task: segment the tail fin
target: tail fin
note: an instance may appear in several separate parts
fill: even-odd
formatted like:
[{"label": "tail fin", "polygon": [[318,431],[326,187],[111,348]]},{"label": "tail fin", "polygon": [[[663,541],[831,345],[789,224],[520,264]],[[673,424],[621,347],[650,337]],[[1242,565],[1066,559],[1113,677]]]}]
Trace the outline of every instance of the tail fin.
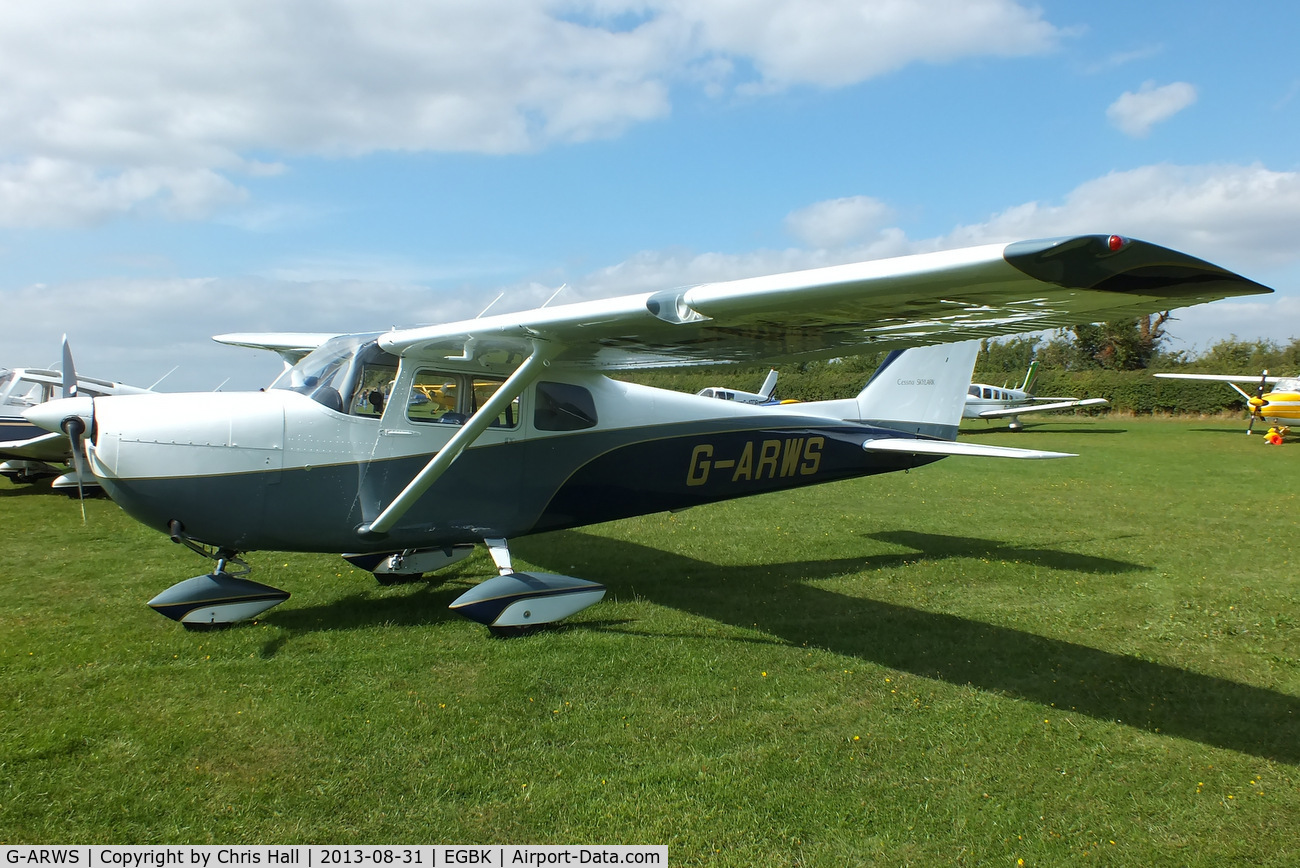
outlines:
[{"label": "tail fin", "polygon": [[1033,361],[1029,366],[1024,383],[1020,390],[1028,394],[1032,394],[1036,380],[1038,368],[1038,361]]},{"label": "tail fin", "polygon": [[761,396],[765,399],[770,399],[774,392],[778,377],[778,372],[774,369],[769,372],[757,394]]},{"label": "tail fin", "polygon": [[857,398],[859,418],[870,423],[914,434],[955,441],[979,348],[978,340],[959,343],[936,345],[891,352],[872,376]]}]

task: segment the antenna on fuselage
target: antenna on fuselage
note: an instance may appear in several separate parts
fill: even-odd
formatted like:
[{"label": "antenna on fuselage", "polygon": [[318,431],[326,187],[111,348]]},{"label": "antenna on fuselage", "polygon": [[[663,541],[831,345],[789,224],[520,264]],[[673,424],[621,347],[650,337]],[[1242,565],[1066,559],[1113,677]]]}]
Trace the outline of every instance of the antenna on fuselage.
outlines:
[{"label": "antenna on fuselage", "polygon": [[153,390],[164,380],[178,369],[180,365],[176,365],[152,384],[149,388],[149,390]]},{"label": "antenna on fuselage", "polygon": [[503,291],[478,314],[475,319],[481,318],[493,305],[503,297],[505,293]]},{"label": "antenna on fuselage", "polygon": [[567,282],[556,289],[540,307],[544,308],[565,289],[567,288]]}]

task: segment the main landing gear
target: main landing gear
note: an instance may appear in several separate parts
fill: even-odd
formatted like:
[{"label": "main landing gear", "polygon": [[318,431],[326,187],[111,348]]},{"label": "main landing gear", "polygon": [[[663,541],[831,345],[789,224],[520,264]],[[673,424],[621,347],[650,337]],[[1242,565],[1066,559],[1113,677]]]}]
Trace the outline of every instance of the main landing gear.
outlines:
[{"label": "main landing gear", "polygon": [[592,605],[603,598],[607,588],[601,584],[567,576],[537,572],[517,572],[513,570],[506,539],[486,539],[486,543],[500,574],[483,582],[458,597],[449,607],[468,618],[483,624],[495,635],[508,635],[540,625],[556,622]]}]

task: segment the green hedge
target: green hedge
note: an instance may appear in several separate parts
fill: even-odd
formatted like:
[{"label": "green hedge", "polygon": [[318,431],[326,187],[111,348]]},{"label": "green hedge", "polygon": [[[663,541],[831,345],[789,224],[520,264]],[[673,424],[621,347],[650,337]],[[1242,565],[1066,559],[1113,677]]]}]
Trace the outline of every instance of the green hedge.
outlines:
[{"label": "green hedge", "polygon": [[[1209,415],[1244,412],[1246,402],[1225,383],[1157,379],[1148,371],[1113,371],[1099,370],[1076,372],[1041,369],[1035,390],[1038,395],[1080,398],[1105,397],[1111,404],[1088,412],[1103,413],[1110,411],[1138,414]],[[874,367],[875,359],[854,359],[843,362],[779,366],[777,397],[809,401],[852,397],[862,388]],[[720,366],[716,367],[650,371],[618,377],[649,385],[691,393],[713,385],[752,391],[761,385],[768,368]],[[1024,374],[1009,380],[1007,374],[975,371],[974,381],[1018,387]]]},{"label": "green hedge", "polygon": [[1158,379],[1146,371],[1111,371],[1098,370],[1081,372],[1042,371],[1035,391],[1040,395],[1057,395],[1075,397],[1102,397],[1109,401],[1111,410],[1138,414],[1209,415],[1245,411],[1245,400],[1226,383],[1221,383]]}]

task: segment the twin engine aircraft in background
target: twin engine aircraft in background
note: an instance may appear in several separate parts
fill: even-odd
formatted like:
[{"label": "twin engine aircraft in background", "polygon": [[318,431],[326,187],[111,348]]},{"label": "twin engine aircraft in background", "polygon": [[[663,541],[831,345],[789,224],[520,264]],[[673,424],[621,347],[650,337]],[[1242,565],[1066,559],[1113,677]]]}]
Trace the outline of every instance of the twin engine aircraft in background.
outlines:
[{"label": "twin engine aircraft in background", "polygon": [[[134,518],[217,561],[213,572],[180,582],[149,602],[156,610],[196,629],[253,617],[289,596],[287,592],[248,579],[242,553],[263,550],[341,553],[393,576],[428,572],[485,542],[499,573],[454,600],[452,608],[497,630],[554,622],[600,600],[605,588],[586,579],[513,569],[507,541],[522,536],[797,487],[918,467],[948,456],[1051,458],[1060,453],[956,442],[979,339],[1138,315],[1270,289],[1199,259],[1147,243],[1104,235],[999,244],[652,292],[387,332],[334,336],[303,356],[265,392],[82,397],[50,402],[27,411],[27,419],[80,440],[91,468],[117,504]],[[761,407],[631,384],[610,377],[618,371],[655,367],[817,360],[891,350],[856,398]]]},{"label": "twin engine aircraft in background", "polygon": [[979,383],[970,383],[962,418],[991,420],[1010,417],[1008,429],[1016,431],[1024,427],[1018,416],[1031,413],[1061,410],[1081,407],[1105,405],[1109,402],[1103,398],[1080,399],[1035,397],[1032,393],[1037,376],[1038,361],[1030,364],[1023,384],[1018,390]]},{"label": "twin engine aircraft in background", "polygon": [[[1270,376],[1265,369],[1261,376],[1164,373],[1154,374],[1158,378],[1222,382],[1226,383],[1246,400],[1250,417],[1245,434],[1251,434],[1256,421],[1260,420],[1279,429],[1279,433],[1283,436],[1289,433],[1290,426],[1300,420],[1300,377],[1284,377]],[[1256,384],[1256,389],[1253,395],[1239,387],[1237,383]],[[1268,392],[1269,384],[1276,386]]]},{"label": "twin engine aircraft in background", "polygon": [[47,432],[24,417],[23,412],[51,400],[79,395],[88,398],[149,393],[149,390],[76,374],[65,336],[63,343],[63,372],[32,368],[0,369],[0,475],[22,485],[55,476],[51,489],[73,496],[84,496],[100,493],[98,482],[93,475],[66,468],[75,461],[70,440],[64,431]]}]

